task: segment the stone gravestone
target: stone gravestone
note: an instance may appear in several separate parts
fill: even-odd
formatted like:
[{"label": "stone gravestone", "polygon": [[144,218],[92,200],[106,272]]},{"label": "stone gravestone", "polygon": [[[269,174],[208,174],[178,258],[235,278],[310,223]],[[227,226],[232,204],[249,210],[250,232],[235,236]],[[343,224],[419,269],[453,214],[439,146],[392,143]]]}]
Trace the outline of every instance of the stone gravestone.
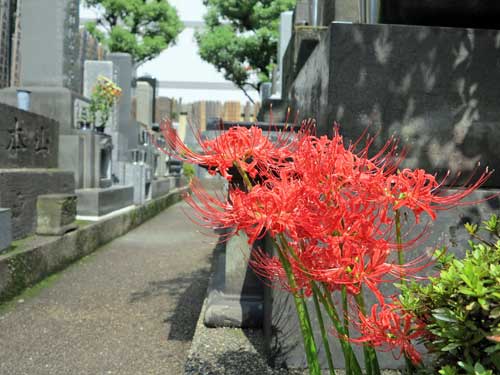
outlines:
[{"label": "stone gravestone", "polygon": [[289,43],[292,36],[293,26],[293,12],[291,11],[281,13],[280,18],[279,40],[278,49],[278,57],[277,55],[278,67],[277,74],[279,75],[278,79],[277,90],[274,94],[278,94],[280,98],[283,97],[282,89],[283,85],[283,59],[287,48]]},{"label": "stone gravestone", "polygon": [[75,189],[73,172],[57,170],[58,152],[58,124],[53,120],[17,109],[8,105],[0,104],[0,207],[9,208],[12,214],[12,239],[18,239],[35,232],[36,226],[36,201],[38,196],[49,193],[56,193],[73,194]]},{"label": "stone gravestone", "polygon": [[79,0],[24,0],[20,2],[21,10],[21,27],[22,31],[21,42],[21,54],[23,59],[21,69],[21,85],[27,87],[32,86],[55,87],[63,87],[75,92],[80,92],[82,78],[80,74],[78,58],[79,50]]},{"label": "stone gravestone", "polygon": [[152,125],[153,107],[153,89],[149,83],[138,81],[136,89],[136,101],[137,105],[136,116],[136,120],[141,123],[150,126]]},{"label": "stone gravestone", "polygon": [[[494,99],[497,95],[496,83],[499,79],[500,54],[498,48],[498,31],[490,30],[442,28],[438,27],[333,23],[298,73],[288,92],[291,107],[305,116],[317,117],[320,135],[330,133],[334,120],[340,122],[342,134],[349,140],[356,140],[368,126],[370,133],[380,133],[375,149],[394,132],[409,149],[407,161],[402,167],[421,168],[443,175],[446,170],[451,170],[453,175],[461,169],[463,176],[469,176],[477,166],[477,162],[493,167],[500,162],[495,141],[500,123],[500,111]],[[268,349],[273,356],[275,364],[298,367],[306,365],[292,300],[288,296],[275,290],[268,290],[265,300],[265,330]],[[434,225],[426,246],[447,245],[451,251],[459,253],[467,249],[467,236],[463,227],[464,222],[479,223],[498,211],[500,203],[496,198],[470,207],[460,207],[442,215]],[[500,191],[500,175],[494,174],[484,189],[479,190],[472,198],[478,200]],[[382,367],[395,368],[404,366],[390,356],[382,356]],[[341,366],[344,361],[336,355],[341,351],[333,344],[334,361]],[[427,250],[421,247],[415,251]]]},{"label": "stone gravestone", "polygon": [[134,75],[133,61],[130,54],[123,53],[112,53],[107,56],[113,64],[115,81],[122,90],[121,97],[117,103],[115,128],[111,127],[111,133],[115,147],[113,150],[113,175],[118,179],[118,183],[125,184],[125,163],[132,163],[130,150],[137,148],[139,136],[139,128],[132,119],[131,111],[132,95],[132,82]]}]

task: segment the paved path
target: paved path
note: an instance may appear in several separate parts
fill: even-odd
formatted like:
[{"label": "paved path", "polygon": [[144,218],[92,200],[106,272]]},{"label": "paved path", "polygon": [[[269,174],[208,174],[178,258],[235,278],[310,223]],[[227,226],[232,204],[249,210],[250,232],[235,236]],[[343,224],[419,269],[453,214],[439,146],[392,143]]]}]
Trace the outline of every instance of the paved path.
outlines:
[{"label": "paved path", "polygon": [[181,375],[205,293],[210,269],[210,258],[216,239],[197,233],[198,228],[187,219],[182,209],[189,208],[183,203],[179,203],[133,231],[103,247],[97,252],[63,272],[59,278],[35,296],[17,303],[15,307],[0,314],[0,375],[115,374],[126,375],[161,374]]}]

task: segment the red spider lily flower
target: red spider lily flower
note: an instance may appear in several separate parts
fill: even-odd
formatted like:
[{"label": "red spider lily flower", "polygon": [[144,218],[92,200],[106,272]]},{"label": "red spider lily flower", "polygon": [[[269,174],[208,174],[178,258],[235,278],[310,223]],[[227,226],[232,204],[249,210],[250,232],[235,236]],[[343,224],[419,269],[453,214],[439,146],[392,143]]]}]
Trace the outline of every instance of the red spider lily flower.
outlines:
[{"label": "red spider lily flower", "polygon": [[[479,202],[462,202],[462,200],[471,194],[486,182],[493,172],[487,169],[471,184],[463,188],[451,193],[447,192],[443,194],[441,189],[446,181],[446,177],[439,183],[434,176],[421,169],[412,170],[404,168],[401,172],[391,176],[387,180],[387,189],[393,199],[395,210],[403,207],[407,207],[414,213],[417,223],[422,212],[426,212],[434,221],[436,217],[436,211],[447,210],[459,205],[469,205]],[[472,179],[473,173],[468,182]]]},{"label": "red spider lily flower", "polygon": [[282,133],[274,144],[262,130],[255,126],[248,128],[237,126],[232,127],[222,133],[214,139],[203,139],[197,131],[197,140],[201,149],[200,153],[193,151],[184,144],[177,134],[170,121],[166,121],[160,126],[169,149],[161,149],[166,153],[180,160],[206,167],[212,175],[219,173],[228,180],[232,179],[230,172],[236,167],[240,168],[251,177],[255,178],[258,174],[270,168],[281,165],[285,159],[289,158],[291,154],[290,135]]},{"label": "red spider lily flower", "polygon": [[403,310],[398,306],[387,304],[380,307],[377,305],[373,305],[369,315],[365,315],[359,312],[358,316],[359,320],[355,324],[359,330],[361,336],[358,338],[349,338],[349,341],[358,344],[368,343],[381,351],[393,351],[396,359],[399,359],[403,353],[415,364],[421,363],[421,356],[412,343],[412,341],[425,335],[424,324],[414,316],[408,312]]}]

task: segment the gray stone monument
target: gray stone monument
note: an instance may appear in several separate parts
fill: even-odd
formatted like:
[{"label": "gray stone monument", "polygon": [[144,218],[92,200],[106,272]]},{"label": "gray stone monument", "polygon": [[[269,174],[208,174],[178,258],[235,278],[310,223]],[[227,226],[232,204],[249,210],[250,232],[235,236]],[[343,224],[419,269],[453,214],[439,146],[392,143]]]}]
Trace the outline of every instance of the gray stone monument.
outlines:
[{"label": "gray stone monument", "polygon": [[58,140],[58,124],[53,120],[6,105],[0,103],[0,207],[9,208],[12,214],[12,239],[18,239],[35,232],[36,226],[36,203],[38,196],[50,193],[56,193],[73,194],[75,188],[73,172],[57,170],[59,145]]}]

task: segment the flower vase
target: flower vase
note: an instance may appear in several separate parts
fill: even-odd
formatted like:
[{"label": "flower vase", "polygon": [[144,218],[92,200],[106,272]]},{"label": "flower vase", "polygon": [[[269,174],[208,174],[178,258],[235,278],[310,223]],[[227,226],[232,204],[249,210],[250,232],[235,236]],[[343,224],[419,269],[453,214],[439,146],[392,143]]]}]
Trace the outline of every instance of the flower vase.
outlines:
[{"label": "flower vase", "polygon": [[80,122],[80,130],[90,130],[91,128],[91,124],[89,122],[85,122],[84,121]]}]

